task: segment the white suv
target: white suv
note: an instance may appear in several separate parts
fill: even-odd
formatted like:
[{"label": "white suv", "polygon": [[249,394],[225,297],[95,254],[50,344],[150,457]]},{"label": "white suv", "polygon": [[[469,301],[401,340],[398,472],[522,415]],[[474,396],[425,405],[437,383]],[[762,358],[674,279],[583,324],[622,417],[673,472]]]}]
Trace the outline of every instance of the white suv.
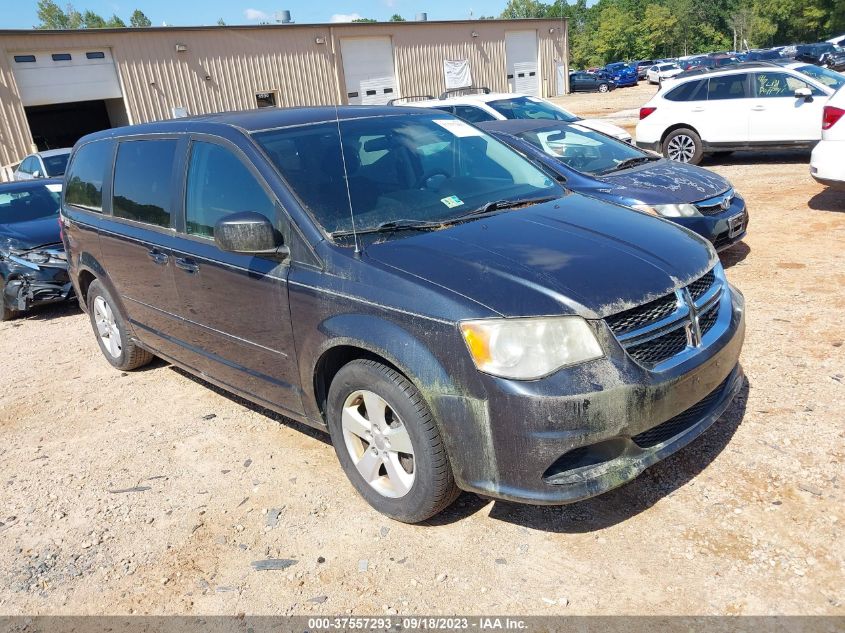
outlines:
[{"label": "white suv", "polygon": [[398,106],[433,108],[448,112],[471,123],[477,123],[496,120],[517,119],[544,119],[564,121],[570,123],[577,122],[584,126],[616,138],[625,142],[632,142],[632,136],[622,128],[602,120],[594,119],[583,119],[564,109],[550,102],[533,96],[514,93],[494,93],[484,88],[480,88],[474,93],[452,96],[444,95],[437,99],[429,98],[414,101],[414,97],[394,100],[394,104]]},{"label": "white suv", "polygon": [[814,149],[811,156],[810,171],[812,177],[820,183],[827,185],[833,188],[845,190],[845,87],[842,87],[831,97],[824,108],[821,129],[821,140]]},{"label": "white suv", "polygon": [[640,109],[640,120],[635,130],[638,147],[661,152],[666,158],[696,165],[706,153],[727,152],[738,150],[809,149],[820,139],[819,123],[824,105],[835,90],[812,77],[789,68],[764,62],[751,62],[734,66],[726,70],[703,72],[667,82],[655,96]]}]

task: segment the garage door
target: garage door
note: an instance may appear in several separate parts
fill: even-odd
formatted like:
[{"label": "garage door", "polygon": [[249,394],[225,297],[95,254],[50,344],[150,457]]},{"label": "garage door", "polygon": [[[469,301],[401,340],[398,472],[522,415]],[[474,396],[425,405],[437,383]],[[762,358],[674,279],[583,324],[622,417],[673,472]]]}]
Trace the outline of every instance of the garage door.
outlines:
[{"label": "garage door", "polygon": [[122,98],[120,84],[110,51],[106,49],[89,49],[87,50],[63,50],[24,52],[11,55],[9,60],[22,98],[23,106],[38,106],[52,104]]},{"label": "garage door", "polygon": [[538,50],[537,33],[533,31],[507,31],[505,37],[508,86],[511,92],[516,92],[539,96]]},{"label": "garage door", "polygon": [[368,37],[364,38],[345,38],[341,40],[341,50],[348,102],[353,105],[364,104],[368,105],[385,104],[391,99],[399,97],[395,75],[392,44],[390,37]]}]

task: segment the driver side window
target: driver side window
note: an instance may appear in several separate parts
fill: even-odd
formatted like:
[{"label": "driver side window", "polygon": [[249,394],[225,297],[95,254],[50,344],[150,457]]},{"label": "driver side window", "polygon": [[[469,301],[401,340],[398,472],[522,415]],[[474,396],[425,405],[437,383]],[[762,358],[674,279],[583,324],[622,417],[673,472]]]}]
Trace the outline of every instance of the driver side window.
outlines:
[{"label": "driver side window", "polygon": [[227,148],[213,143],[194,141],[191,148],[190,164],[187,177],[185,208],[187,234],[213,239],[215,223],[229,214],[250,211],[260,213],[269,219],[272,224],[278,228],[275,204],[243,162]]}]

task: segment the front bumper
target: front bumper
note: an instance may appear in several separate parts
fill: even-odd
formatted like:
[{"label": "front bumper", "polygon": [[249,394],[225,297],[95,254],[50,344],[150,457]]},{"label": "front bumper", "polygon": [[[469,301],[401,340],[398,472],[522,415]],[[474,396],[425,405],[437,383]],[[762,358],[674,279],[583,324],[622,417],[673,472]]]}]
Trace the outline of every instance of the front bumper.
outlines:
[{"label": "front bumper", "polygon": [[44,267],[36,271],[31,269],[3,271],[5,280],[3,288],[3,297],[5,306],[13,310],[20,312],[26,311],[35,306],[63,301],[73,297],[74,293],[66,268],[50,268]]},{"label": "front bumper", "polygon": [[746,237],[749,221],[749,213],[742,197],[736,196],[730,208],[723,212],[713,215],[704,215],[681,218],[669,218],[673,221],[695,232],[711,242],[717,251],[726,250]]},{"label": "front bumper", "polygon": [[490,497],[536,504],[566,504],[602,494],[635,478],[644,469],[690,443],[718,419],[745,383],[738,360],[744,337],[744,300],[739,292],[731,288],[720,308],[721,331],[701,350],[677,366],[662,372],[648,371],[626,355],[608,330],[604,336],[604,348],[612,350],[606,358],[563,370],[538,381],[509,381],[484,375],[486,401],[450,396],[436,400],[435,410],[449,437],[458,438],[449,453],[457,481],[461,488]]}]

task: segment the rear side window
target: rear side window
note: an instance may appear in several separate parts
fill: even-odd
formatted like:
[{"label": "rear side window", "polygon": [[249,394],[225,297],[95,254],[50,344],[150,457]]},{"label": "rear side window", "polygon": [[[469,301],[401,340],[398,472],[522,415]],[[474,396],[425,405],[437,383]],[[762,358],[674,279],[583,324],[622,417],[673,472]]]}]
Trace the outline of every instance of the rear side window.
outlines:
[{"label": "rear side window", "polygon": [[708,100],[720,100],[748,98],[747,83],[747,74],[737,74],[710,78],[708,89]]},{"label": "rear side window", "polygon": [[233,213],[249,211],[259,213],[268,218],[273,225],[277,227],[275,204],[242,161],[225,147],[212,143],[194,142],[192,146],[186,193],[186,228],[188,234],[211,238],[217,221]]},{"label": "rear side window", "polygon": [[113,190],[113,216],[164,227],[171,227],[171,188],[173,168],[176,153],[177,143],[176,139],[161,139],[157,140],[126,141],[119,144],[115,167]]},{"label": "rear side window", "polygon": [[454,108],[454,114],[459,117],[467,121],[475,123],[495,120],[494,117],[481,109],[473,106],[461,105],[456,105]]},{"label": "rear side window", "polygon": [[111,141],[101,141],[86,144],[76,151],[71,162],[69,170],[66,176],[66,186],[64,194],[64,200],[66,204],[102,213],[102,189],[106,173],[112,157],[113,145]]},{"label": "rear side window", "polygon": [[671,101],[689,101],[706,100],[707,96],[705,88],[708,80],[698,80],[696,81],[690,81],[678,86],[667,93],[664,98]]}]

